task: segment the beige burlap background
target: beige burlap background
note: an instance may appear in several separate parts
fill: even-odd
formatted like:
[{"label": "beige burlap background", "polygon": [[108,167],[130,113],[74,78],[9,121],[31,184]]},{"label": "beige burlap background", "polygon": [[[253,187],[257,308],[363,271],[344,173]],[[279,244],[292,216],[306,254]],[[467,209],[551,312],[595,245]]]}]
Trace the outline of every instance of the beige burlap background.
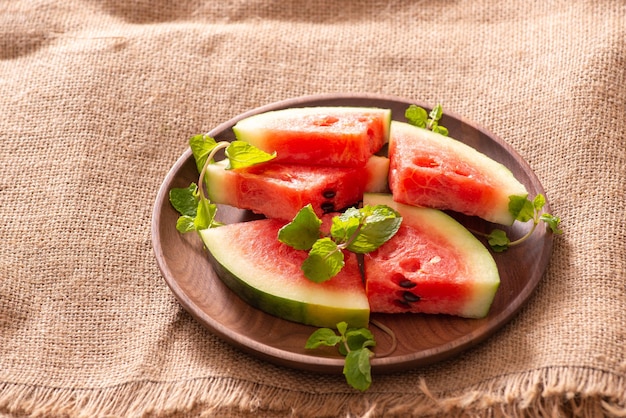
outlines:
[{"label": "beige burlap background", "polygon": [[[255,413],[261,416],[386,416],[475,414],[481,416],[626,416],[626,215],[626,7],[624,1],[401,1],[307,2],[270,0],[182,1],[2,0],[0,12],[0,416],[241,416]],[[182,310],[159,273],[151,246],[150,226],[153,201],[166,173],[187,146],[187,138],[258,105],[301,95],[334,92],[384,93],[437,104],[484,126],[506,140],[527,160],[544,185],[554,212],[562,217],[565,234],[557,239],[551,264],[536,293],[516,318],[487,342],[453,359],[433,366],[375,378],[373,386],[364,395],[348,388],[341,376],[326,376],[280,368],[240,353],[204,329]]]}]

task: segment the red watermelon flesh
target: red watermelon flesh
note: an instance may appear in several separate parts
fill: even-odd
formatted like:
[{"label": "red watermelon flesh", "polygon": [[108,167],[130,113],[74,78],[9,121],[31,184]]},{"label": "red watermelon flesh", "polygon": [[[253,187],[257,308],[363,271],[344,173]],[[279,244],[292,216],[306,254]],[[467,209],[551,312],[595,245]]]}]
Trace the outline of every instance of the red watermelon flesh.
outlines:
[{"label": "red watermelon flesh", "polygon": [[506,167],[474,149],[458,141],[431,131],[400,122],[392,122],[389,149],[390,166],[389,175],[389,186],[396,201],[412,205],[451,210],[472,216],[477,216],[491,222],[509,225],[514,222],[514,217],[508,212],[509,196],[513,195],[527,197],[527,190]]},{"label": "red watermelon flesh", "polygon": [[276,162],[316,165],[358,167],[364,165],[373,154],[380,150],[388,140],[391,117],[391,111],[387,109],[352,107],[309,107],[305,108],[291,108],[258,114],[240,121],[232,128],[238,140],[247,142],[268,153],[277,152]]},{"label": "red watermelon flesh", "polygon": [[481,318],[487,314],[500,283],[496,264],[488,250],[471,233],[455,220],[441,211],[404,205],[393,201],[390,195],[365,194],[364,204],[385,204],[397,210],[403,217],[402,225],[396,235],[374,252],[365,255],[364,262],[367,295],[370,305],[371,312],[448,314],[471,318]]},{"label": "red watermelon flesh", "polygon": [[312,282],[303,275],[301,266],[307,255],[306,251],[296,250],[277,240],[278,231],[286,222],[274,219],[263,219],[255,221],[236,223],[200,231],[200,235],[212,259],[213,264],[220,278],[227,286],[248,303],[268,313],[288,320],[321,327],[335,327],[338,322],[345,321],[355,327],[367,327],[369,319],[369,308],[356,258],[352,253],[345,253],[345,265],[338,275],[323,283]]},{"label": "red watermelon flesh", "polygon": [[213,202],[250,210],[268,217],[291,221],[300,209],[310,203],[318,216],[343,209],[357,204],[361,200],[364,191],[380,191],[381,186],[379,180],[386,177],[388,166],[384,157],[372,156],[364,167],[337,167],[311,166],[270,162],[244,168],[229,170],[225,169],[227,161],[221,161],[207,166],[206,181],[209,199]]}]

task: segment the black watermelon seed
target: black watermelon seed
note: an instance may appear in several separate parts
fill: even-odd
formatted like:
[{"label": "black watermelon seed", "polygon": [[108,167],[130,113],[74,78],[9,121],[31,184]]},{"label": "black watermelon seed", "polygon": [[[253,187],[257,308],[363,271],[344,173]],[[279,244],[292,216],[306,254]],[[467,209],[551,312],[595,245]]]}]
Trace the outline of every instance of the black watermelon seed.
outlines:
[{"label": "black watermelon seed", "polygon": [[322,196],[327,199],[331,199],[335,197],[337,192],[331,189],[327,189],[322,192]]},{"label": "black watermelon seed", "polygon": [[399,285],[400,285],[400,282],[404,281],[408,281],[405,276],[401,273],[396,272],[391,276],[391,280]]},{"label": "black watermelon seed", "polygon": [[392,302],[401,309],[410,309],[410,307],[409,303],[403,300],[402,300],[397,299]]},{"label": "black watermelon seed", "polygon": [[324,213],[328,213],[333,212],[335,211],[334,206],[335,205],[331,202],[325,202],[321,204],[321,208]]},{"label": "black watermelon seed", "polygon": [[414,294],[414,293],[408,291],[404,291],[406,292],[403,292],[403,297],[406,302],[417,302],[421,299],[420,296]]},{"label": "black watermelon seed", "polygon": [[398,284],[400,287],[408,289],[412,288],[416,286],[416,283],[412,282],[411,280],[405,279],[403,280],[401,280]]}]

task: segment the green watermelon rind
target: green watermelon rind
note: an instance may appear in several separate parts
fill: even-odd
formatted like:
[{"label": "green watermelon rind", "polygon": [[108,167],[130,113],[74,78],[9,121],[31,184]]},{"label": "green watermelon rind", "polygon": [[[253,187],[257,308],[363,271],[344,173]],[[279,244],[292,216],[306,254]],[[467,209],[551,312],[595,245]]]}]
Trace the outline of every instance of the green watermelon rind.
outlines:
[{"label": "green watermelon rind", "polygon": [[[201,238],[208,251],[209,258],[218,276],[226,286],[248,304],[269,314],[291,321],[313,326],[335,328],[337,323],[344,321],[353,327],[367,327],[369,320],[369,305],[364,292],[354,293],[329,291],[322,286],[305,294],[297,295],[289,284],[289,277],[280,278],[267,276],[267,272],[258,264],[258,260],[249,259],[230,245],[228,225],[199,231]],[[268,288],[267,283],[273,283],[274,289]]]},{"label": "green watermelon rind", "polygon": [[464,226],[446,213],[436,209],[411,206],[394,201],[392,195],[376,193],[365,193],[363,203],[371,205],[387,205],[400,213],[403,219],[403,224],[410,226],[420,226],[429,225],[431,233],[441,236],[454,248],[464,255],[467,265],[470,266],[473,279],[473,293],[470,297],[471,302],[462,308],[460,316],[468,318],[483,318],[488,314],[500,284],[500,278],[497,265],[493,257],[486,247]]},{"label": "green watermelon rind", "polygon": [[[392,120],[391,127],[392,133],[390,139],[393,143],[394,131],[401,131],[405,135],[409,135],[417,141],[428,144],[448,158],[455,158],[467,163],[485,175],[495,190],[499,192],[498,203],[492,207],[482,207],[478,209],[480,213],[470,213],[462,209],[466,205],[461,201],[455,202],[449,207],[435,207],[439,209],[448,209],[467,214],[478,216],[490,222],[506,225],[512,225],[516,218],[509,211],[508,207],[510,195],[525,198],[529,195],[526,187],[520,182],[506,166],[496,161],[472,147],[456,139],[402,122]],[[390,171],[390,185],[393,190],[392,179],[393,175]],[[417,206],[431,206],[421,201]],[[409,204],[413,202],[402,202]]]}]

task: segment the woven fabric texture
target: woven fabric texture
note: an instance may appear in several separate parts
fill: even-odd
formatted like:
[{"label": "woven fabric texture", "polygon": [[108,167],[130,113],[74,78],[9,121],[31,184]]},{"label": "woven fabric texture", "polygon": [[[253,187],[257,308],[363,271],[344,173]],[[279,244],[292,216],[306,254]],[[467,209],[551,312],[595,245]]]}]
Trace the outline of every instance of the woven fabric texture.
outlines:
[{"label": "woven fabric texture", "polygon": [[[626,221],[623,210],[626,199],[626,6],[623,1],[393,1],[309,2],[266,0],[182,1],[0,0],[0,415],[13,416],[340,416],[626,416]],[[538,288],[519,314],[492,338],[453,359],[424,368],[376,377],[370,390],[361,394],[347,386],[342,376],[323,375],[274,366],[242,353],[206,330],[181,308],[160,274],[152,248],[150,230],[152,209],[159,186],[193,134],[207,131],[242,112],[278,100],[305,95],[334,92],[387,94],[437,104],[498,134],[524,157],[543,184],[554,213],[562,218],[564,234],[555,240],[552,260]]]}]

